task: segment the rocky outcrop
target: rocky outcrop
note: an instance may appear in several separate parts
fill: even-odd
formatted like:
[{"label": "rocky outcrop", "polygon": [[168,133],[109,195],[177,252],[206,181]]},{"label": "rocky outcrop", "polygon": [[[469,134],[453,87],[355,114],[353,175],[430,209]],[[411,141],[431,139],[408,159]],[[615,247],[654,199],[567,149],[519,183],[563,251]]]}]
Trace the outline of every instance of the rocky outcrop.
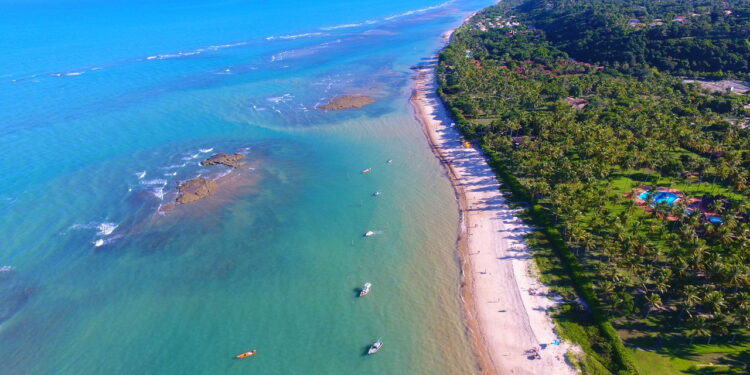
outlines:
[{"label": "rocky outcrop", "polygon": [[201,177],[199,177],[182,183],[178,187],[179,194],[176,201],[180,204],[185,204],[197,201],[207,197],[215,193],[218,187],[217,183],[215,181]]},{"label": "rocky outcrop", "polygon": [[234,154],[218,153],[205,160],[200,163],[203,166],[208,166],[212,165],[221,164],[232,167],[237,168],[247,163],[239,161],[246,156],[239,153]]},{"label": "rocky outcrop", "polygon": [[346,109],[351,108],[361,108],[374,102],[374,100],[368,96],[362,95],[351,95],[347,96],[342,96],[334,98],[327,104],[320,107],[321,109],[334,111]]}]

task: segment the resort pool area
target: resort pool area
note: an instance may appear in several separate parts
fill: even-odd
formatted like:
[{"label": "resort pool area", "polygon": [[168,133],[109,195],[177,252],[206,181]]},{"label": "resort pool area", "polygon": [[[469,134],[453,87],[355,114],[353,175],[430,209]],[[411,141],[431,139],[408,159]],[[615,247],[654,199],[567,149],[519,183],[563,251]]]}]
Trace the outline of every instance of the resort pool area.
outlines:
[{"label": "resort pool area", "polygon": [[723,219],[722,218],[718,216],[710,215],[711,216],[707,216],[708,221],[715,224],[721,224],[723,223]]},{"label": "resort pool area", "polygon": [[[672,205],[680,197],[676,193],[670,192],[661,191],[653,192],[654,203],[651,205],[656,205],[663,202],[668,205]],[[646,201],[650,194],[653,193],[645,191],[638,195],[641,200]]]}]

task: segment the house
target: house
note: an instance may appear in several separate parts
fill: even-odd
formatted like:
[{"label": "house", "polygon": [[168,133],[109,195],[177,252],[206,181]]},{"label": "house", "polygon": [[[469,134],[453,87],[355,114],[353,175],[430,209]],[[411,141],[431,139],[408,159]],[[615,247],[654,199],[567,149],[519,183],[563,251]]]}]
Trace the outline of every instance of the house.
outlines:
[{"label": "house", "polygon": [[568,103],[572,105],[575,109],[581,110],[582,109],[587,105],[588,101],[584,98],[580,98],[566,97],[564,100]]}]

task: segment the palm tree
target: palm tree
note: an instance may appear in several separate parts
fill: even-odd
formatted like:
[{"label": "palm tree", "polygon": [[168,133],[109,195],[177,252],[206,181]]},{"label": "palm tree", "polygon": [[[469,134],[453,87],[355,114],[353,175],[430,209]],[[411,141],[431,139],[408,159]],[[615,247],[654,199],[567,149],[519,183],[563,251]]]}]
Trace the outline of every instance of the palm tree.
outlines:
[{"label": "palm tree", "polygon": [[650,293],[646,298],[646,303],[648,307],[645,318],[648,318],[652,310],[658,309],[662,307],[662,300],[660,295],[656,293]]},{"label": "palm tree", "polygon": [[724,295],[721,291],[712,291],[707,293],[704,299],[704,304],[711,313],[716,317],[721,315],[722,310],[726,307],[726,303]]},{"label": "palm tree", "polygon": [[700,316],[698,316],[690,319],[688,323],[689,329],[685,332],[690,339],[689,346],[693,346],[693,341],[695,337],[700,336],[704,337],[706,336],[710,336],[711,332],[708,326],[708,324],[705,318]]}]

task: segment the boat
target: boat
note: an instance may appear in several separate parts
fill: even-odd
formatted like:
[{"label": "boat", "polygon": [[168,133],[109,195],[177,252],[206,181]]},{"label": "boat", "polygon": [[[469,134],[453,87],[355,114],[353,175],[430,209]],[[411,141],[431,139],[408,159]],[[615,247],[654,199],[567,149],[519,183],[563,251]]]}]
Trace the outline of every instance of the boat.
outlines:
[{"label": "boat", "polygon": [[383,344],[382,340],[378,339],[375,343],[372,344],[368,350],[368,355],[371,355],[377,353],[381,348]]},{"label": "boat", "polygon": [[393,161],[394,160],[390,159],[388,160],[387,161],[388,165],[389,164],[393,162]]},{"label": "boat", "polygon": [[364,170],[360,173],[362,174],[366,174],[372,172],[372,168],[368,168]]},{"label": "boat", "polygon": [[381,192],[379,191],[377,191],[373,193],[373,196],[380,196],[381,194]]},{"label": "boat", "polygon": [[371,283],[368,282],[364,284],[359,294],[359,297],[363,297],[369,294],[371,286]]},{"label": "boat", "polygon": [[376,233],[372,231],[367,231],[364,235],[365,237],[369,237],[374,235]]},{"label": "boat", "polygon": [[240,354],[235,357],[238,359],[240,359],[249,357],[255,355],[257,352],[257,350],[251,350],[251,351]]}]

